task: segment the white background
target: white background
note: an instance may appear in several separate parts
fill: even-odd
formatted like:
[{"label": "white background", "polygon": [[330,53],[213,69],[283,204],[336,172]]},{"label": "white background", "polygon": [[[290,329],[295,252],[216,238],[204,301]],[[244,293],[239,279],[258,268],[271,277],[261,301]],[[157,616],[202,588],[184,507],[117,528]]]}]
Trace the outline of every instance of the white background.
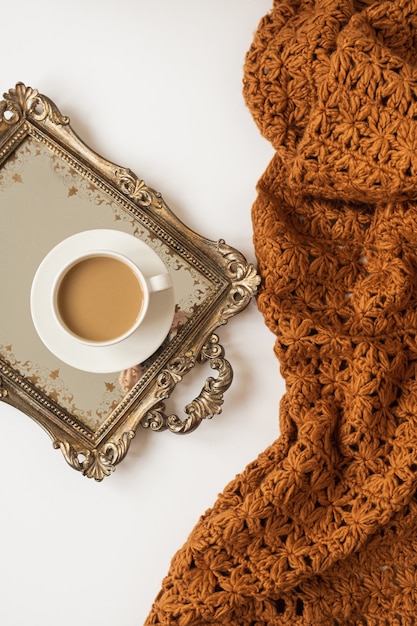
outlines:
[{"label": "white background", "polygon": [[[271,7],[272,0],[76,0],[66,4],[50,0],[22,1],[9,8],[2,25],[1,94],[21,81],[50,97],[88,145],[112,162],[128,167],[163,195],[176,214],[193,229],[211,239],[223,238],[254,262],[250,213],[257,181],[272,157],[272,149],[259,133],[243,100],[241,89],[244,57],[260,19]],[[60,452],[53,449],[49,436],[32,420],[3,402],[0,406],[2,453],[0,493],[0,623],[5,626],[73,626],[77,624],[133,626],[143,624],[174,552],[182,546],[194,524],[228,482],[278,436],[278,406],[284,387],[273,351],[274,341],[254,303],[218,332],[235,372],[234,383],[225,396],[223,412],[186,437],[139,430],[126,459],[100,484],[69,468]],[[183,416],[183,407],[199,391],[205,375],[186,383],[170,408]]]}]

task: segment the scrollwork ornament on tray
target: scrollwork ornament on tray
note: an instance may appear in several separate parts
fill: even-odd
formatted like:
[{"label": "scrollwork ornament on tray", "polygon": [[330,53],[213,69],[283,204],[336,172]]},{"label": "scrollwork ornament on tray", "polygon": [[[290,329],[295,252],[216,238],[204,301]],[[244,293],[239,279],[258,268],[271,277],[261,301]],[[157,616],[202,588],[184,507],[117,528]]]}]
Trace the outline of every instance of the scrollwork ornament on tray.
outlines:
[{"label": "scrollwork ornament on tray", "polygon": [[100,482],[105,477],[110,475],[114,470],[116,466],[127,454],[131,441],[135,435],[135,431],[130,430],[123,433],[120,439],[116,441],[105,443],[101,448],[92,450],[80,450],[67,441],[54,441],[54,447],[60,449],[69,465],[86,476]]},{"label": "scrollwork ornament on tray", "polygon": [[16,87],[10,90],[3,95],[4,100],[0,104],[0,112],[2,121],[10,125],[15,123],[28,114],[36,121],[42,121],[48,118],[55,124],[61,124],[65,125],[69,124],[69,118],[61,114],[58,109],[50,99],[40,94],[37,90],[30,87],[26,87],[23,83],[17,83]]},{"label": "scrollwork ornament on tray", "polygon": [[227,319],[244,309],[256,293],[261,280],[255,268],[252,264],[248,264],[244,256],[237,250],[226,244],[224,240],[219,240],[217,244],[217,249],[222,256],[225,264],[226,271],[232,282],[227,300],[227,304],[221,310],[221,317],[222,323],[226,323]]},{"label": "scrollwork ornament on tray", "polygon": [[152,194],[144,181],[136,177],[129,169],[123,168],[118,168],[115,173],[116,180],[122,192],[137,202],[144,207],[149,207],[152,203]]},{"label": "scrollwork ornament on tray", "polygon": [[[224,400],[223,396],[232,383],[233,373],[231,365],[224,357],[224,349],[219,343],[219,339],[216,334],[212,334],[201,350],[198,360],[199,363],[209,362],[211,368],[218,371],[217,379],[211,376],[207,378],[199,395],[185,407],[187,418],[181,419],[177,414],[165,415],[165,404],[161,403],[148,412],[141,424],[146,428],[150,427],[154,430],[163,430],[168,429],[175,434],[186,434],[195,430],[204,419],[210,419],[215,415],[221,413]],[[175,386],[186,372],[186,368],[181,371],[181,375],[174,368],[160,377],[160,393],[156,393],[160,397],[168,397]]]},{"label": "scrollwork ornament on tray", "polygon": [[166,368],[163,369],[157,379],[157,388],[154,396],[160,400],[168,398],[177,384],[181,381],[185,374],[189,372],[195,365],[195,359],[192,353],[188,352],[188,353],[176,357],[169,362]]},{"label": "scrollwork ornament on tray", "polygon": [[141,426],[146,429],[148,428],[155,432],[159,431],[163,431],[168,428],[167,423],[167,419],[165,413],[165,404],[162,402],[157,404],[154,408],[146,413],[144,417],[141,421]]}]

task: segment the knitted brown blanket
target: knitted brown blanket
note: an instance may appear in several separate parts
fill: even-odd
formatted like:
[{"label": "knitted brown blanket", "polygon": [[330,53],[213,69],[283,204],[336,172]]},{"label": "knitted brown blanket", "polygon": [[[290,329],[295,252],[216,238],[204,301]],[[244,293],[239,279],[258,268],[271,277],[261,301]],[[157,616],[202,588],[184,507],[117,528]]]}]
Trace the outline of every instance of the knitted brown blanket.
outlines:
[{"label": "knitted brown blanket", "polygon": [[185,546],[177,553],[146,623],[183,626],[227,625],[240,626],[310,625],[325,626],[405,626],[417,624],[417,185],[417,0],[275,0],[271,13],[262,20],[245,61],[244,97],[260,129],[277,151],[261,181],[253,212],[254,240],[263,282],[258,302],[267,324],[277,337],[275,349],[287,385],[280,409],[281,437],[229,485],[193,530]]}]

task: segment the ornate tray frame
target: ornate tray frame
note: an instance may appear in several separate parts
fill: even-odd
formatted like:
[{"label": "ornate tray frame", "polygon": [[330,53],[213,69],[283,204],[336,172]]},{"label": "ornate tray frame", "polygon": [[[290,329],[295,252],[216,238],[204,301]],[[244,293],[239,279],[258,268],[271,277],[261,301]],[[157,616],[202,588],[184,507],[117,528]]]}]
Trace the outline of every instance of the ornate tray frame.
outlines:
[{"label": "ornate tray frame", "polygon": [[[107,161],[89,148],[71,128],[68,117],[62,115],[54,103],[36,90],[19,83],[0,100],[0,191],[3,171],[25,141],[31,141],[69,165],[74,172],[128,216],[129,221],[146,229],[154,240],[161,242],[177,260],[198,273],[207,284],[207,296],[191,311],[186,322],[169,342],[148,361],[145,373],[115,404],[100,424],[90,427],[84,423],[62,403],[56,393],[51,393],[21,366],[22,360],[10,358],[0,338],[0,398],[21,410],[43,427],[52,439],[54,448],[60,449],[69,465],[86,476],[99,481],[110,474],[125,456],[138,426],[156,431],[168,430],[181,434],[190,433],[205,419],[221,412],[224,394],[232,382],[232,368],[214,331],[246,307],[256,292],[260,280],[254,267],[246,262],[242,254],[221,239],[215,242],[207,239],[189,229],[169,209],[160,193],[149,187],[131,171]],[[207,361],[218,376],[206,378],[200,394],[186,406],[184,419],[175,414],[167,415],[165,402],[171,395],[175,387],[195,365]],[[2,324],[2,307],[0,311],[0,331]],[[0,217],[3,209],[0,196]],[[2,244],[0,232],[0,258]]]}]

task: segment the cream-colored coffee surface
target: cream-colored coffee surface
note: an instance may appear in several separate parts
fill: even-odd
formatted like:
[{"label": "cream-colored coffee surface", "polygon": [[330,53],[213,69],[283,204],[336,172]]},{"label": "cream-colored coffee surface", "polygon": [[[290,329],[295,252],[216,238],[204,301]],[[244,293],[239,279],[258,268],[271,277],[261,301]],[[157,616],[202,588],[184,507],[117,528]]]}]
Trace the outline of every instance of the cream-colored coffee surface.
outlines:
[{"label": "cream-colored coffee surface", "polygon": [[62,320],[69,330],[81,338],[90,341],[109,341],[117,338],[124,334],[135,324],[143,304],[143,293],[142,288],[132,269],[120,260],[109,256],[99,255],[83,259],[74,265],[64,276],[58,289],[57,298],[57,307]]}]

